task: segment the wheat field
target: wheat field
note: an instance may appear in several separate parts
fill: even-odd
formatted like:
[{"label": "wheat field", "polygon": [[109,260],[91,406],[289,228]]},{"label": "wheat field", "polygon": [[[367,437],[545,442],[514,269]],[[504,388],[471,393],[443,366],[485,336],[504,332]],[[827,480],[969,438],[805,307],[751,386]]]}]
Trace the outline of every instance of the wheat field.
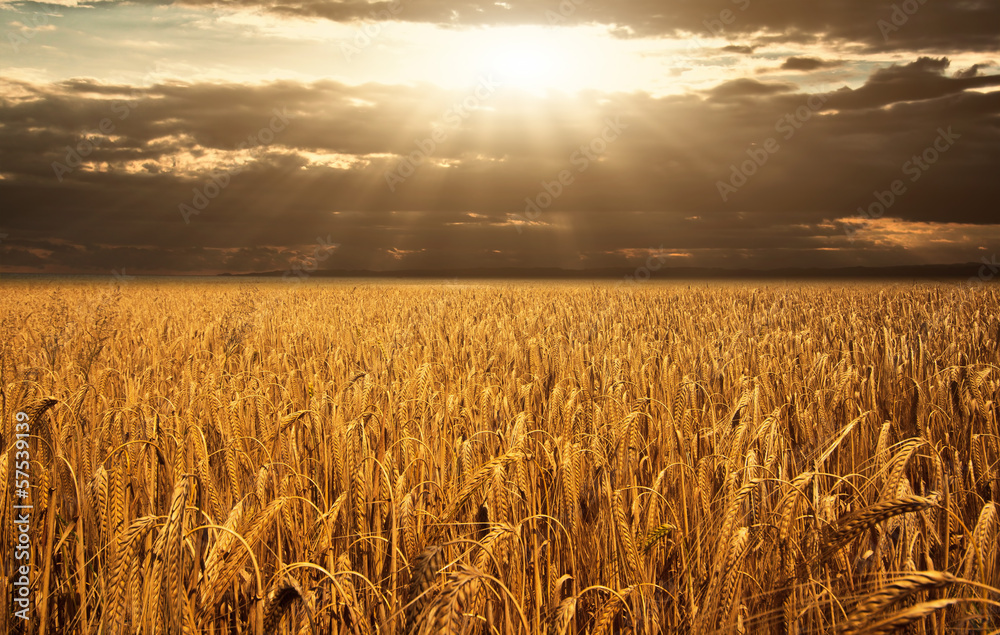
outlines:
[{"label": "wheat field", "polygon": [[626,287],[603,283],[481,283],[137,281],[121,285],[59,279],[41,282],[4,281],[2,320],[3,567],[0,583],[12,616],[16,413],[24,410],[31,420],[31,620],[6,619],[7,632],[107,634],[510,633],[988,633],[1000,628],[997,506],[1000,501],[1000,306],[995,286],[948,283],[648,283]]}]

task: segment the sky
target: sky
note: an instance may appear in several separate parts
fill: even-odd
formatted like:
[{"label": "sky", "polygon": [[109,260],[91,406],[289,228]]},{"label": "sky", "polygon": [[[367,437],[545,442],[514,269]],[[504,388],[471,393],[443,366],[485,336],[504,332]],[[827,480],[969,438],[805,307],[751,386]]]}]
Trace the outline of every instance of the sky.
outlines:
[{"label": "sky", "polygon": [[0,2],[0,273],[199,274],[287,271],[301,277],[319,270],[461,270],[477,268],[597,268],[642,265],[749,269],[996,262],[1000,251],[1000,3],[995,0],[508,0],[309,0]]}]

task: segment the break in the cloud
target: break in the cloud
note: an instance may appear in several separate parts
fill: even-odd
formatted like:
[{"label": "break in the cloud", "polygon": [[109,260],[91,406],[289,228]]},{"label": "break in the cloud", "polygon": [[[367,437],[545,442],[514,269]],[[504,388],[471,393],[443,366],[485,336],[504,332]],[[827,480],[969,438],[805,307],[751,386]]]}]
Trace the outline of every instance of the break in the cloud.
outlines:
[{"label": "break in the cloud", "polygon": [[[217,10],[200,4],[68,6],[30,19],[41,5],[7,5],[9,43],[17,49],[0,85],[0,195],[4,199],[0,260],[3,271],[198,272],[282,270],[322,249],[324,268],[614,267],[658,254],[683,266],[753,267],[879,265],[973,261],[1000,252],[995,171],[1000,162],[1000,80],[994,61],[998,34],[984,26],[998,9],[987,3],[928,2],[892,21],[892,4],[849,2],[810,4],[758,0],[649,6],[644,2],[414,2],[395,4],[360,2],[244,3]],[[127,60],[82,39],[88,12],[117,23],[91,25],[103,41],[119,30]],[[560,57],[552,39],[584,50],[593,43],[592,58]],[[73,46],[92,47],[94,72],[82,72]],[[460,58],[464,45],[485,55],[486,67]],[[156,16],[140,33],[125,33],[137,16]],[[392,11],[388,20],[352,23],[381,10]],[[600,70],[600,58],[612,58],[621,68]],[[308,51],[335,52],[321,65]],[[552,22],[552,29],[517,27]],[[677,36],[697,33],[694,45]]]}]

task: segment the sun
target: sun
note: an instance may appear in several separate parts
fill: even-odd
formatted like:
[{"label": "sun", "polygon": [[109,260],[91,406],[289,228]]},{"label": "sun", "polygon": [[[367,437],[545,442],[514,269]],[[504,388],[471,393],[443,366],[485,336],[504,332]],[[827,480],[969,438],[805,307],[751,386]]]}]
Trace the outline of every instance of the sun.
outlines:
[{"label": "sun", "polygon": [[551,47],[539,42],[520,41],[503,43],[487,54],[487,64],[502,77],[513,83],[528,85],[537,85],[552,82],[560,67],[559,52]]},{"label": "sun", "polygon": [[554,92],[569,94],[596,89],[606,92],[633,91],[639,86],[651,84],[645,78],[662,75],[662,59],[641,54],[649,44],[613,37],[605,28],[595,25],[567,26],[526,25],[488,26],[447,29],[425,24],[394,23],[350,64],[344,66],[341,77],[350,78],[351,83],[360,83],[364,73],[376,73],[382,82],[428,82],[448,89],[470,90],[492,75],[503,88],[538,95]]},{"label": "sun", "polygon": [[488,70],[497,74],[501,81],[508,85],[533,90],[562,87],[578,73],[569,53],[550,32],[540,30],[525,30],[519,33],[506,32],[499,37],[485,37],[480,54],[481,64]]}]

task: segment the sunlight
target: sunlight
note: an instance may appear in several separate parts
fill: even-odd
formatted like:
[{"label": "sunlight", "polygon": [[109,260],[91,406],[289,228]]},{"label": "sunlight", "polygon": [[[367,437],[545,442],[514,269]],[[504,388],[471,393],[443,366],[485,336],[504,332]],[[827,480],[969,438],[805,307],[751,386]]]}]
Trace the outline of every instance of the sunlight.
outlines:
[{"label": "sunlight", "polygon": [[585,70],[597,63],[596,48],[602,40],[578,32],[573,33],[540,27],[512,27],[479,32],[463,44],[467,51],[455,52],[461,56],[466,55],[468,61],[480,69],[497,74],[506,85],[533,92],[543,92],[550,89],[568,91],[578,90],[585,85],[587,74]]},{"label": "sunlight", "polygon": [[508,83],[522,87],[535,89],[560,83],[560,75],[564,80],[566,74],[570,72],[569,64],[560,51],[547,42],[523,38],[499,43],[486,52],[485,57],[486,66],[497,72]]}]

